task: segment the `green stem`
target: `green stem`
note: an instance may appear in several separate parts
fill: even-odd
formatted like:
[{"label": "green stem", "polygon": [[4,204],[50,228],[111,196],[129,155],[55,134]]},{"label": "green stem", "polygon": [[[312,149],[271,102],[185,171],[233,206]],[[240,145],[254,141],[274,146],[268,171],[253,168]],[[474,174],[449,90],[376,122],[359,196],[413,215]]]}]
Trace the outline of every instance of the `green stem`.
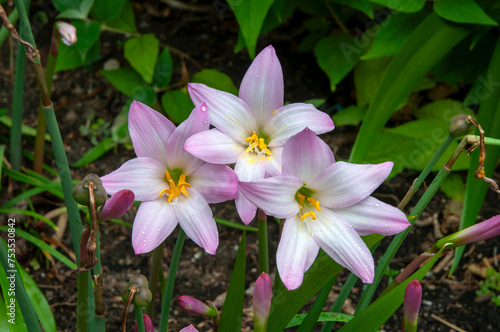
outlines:
[{"label": "green stem", "polygon": [[[500,146],[500,139],[497,139],[489,137],[485,137],[484,139],[485,145],[487,145]],[[478,138],[479,140],[479,136],[475,136]]]},{"label": "green stem", "polygon": [[12,123],[10,139],[10,161],[13,169],[20,172],[22,147],[21,149],[22,131],[21,133],[22,122],[23,102],[25,70],[26,58],[25,53],[26,49],[24,45],[18,44],[18,48],[17,52],[14,84],[14,88],[12,110]]},{"label": "green stem", "polygon": [[[9,31],[2,25],[0,29],[0,46],[1,48],[6,39],[9,34]],[[8,18],[11,23],[11,24],[15,25],[19,17],[18,13],[17,8],[14,8]]]},{"label": "green stem", "polygon": [[297,332],[305,332],[312,331],[317,322],[317,320],[319,317],[330,292],[337,278],[333,278],[327,285],[321,289],[312,307],[300,326],[297,330]]},{"label": "green stem", "polygon": [[166,287],[165,292],[162,297],[162,304],[161,317],[159,329],[160,332],[167,331],[168,329],[168,322],[171,303],[177,270],[179,263],[182,250],[184,242],[186,236],[185,232],[181,228],[179,232],[172,256],[172,258],[169,269],[168,274]]},{"label": "green stem", "polygon": [[159,276],[162,257],[165,244],[163,241],[158,247],[154,249],[153,254],[152,262],[149,277],[149,288],[153,297],[152,301],[147,305],[145,312],[149,317],[153,317],[154,313],[154,307],[157,290]]},{"label": "green stem", "polygon": [[[43,169],[43,165],[45,142],[46,124],[45,115],[44,117],[42,106],[40,105],[37,124],[35,141],[34,156],[34,161],[33,170],[38,173],[41,173]],[[50,92],[51,90],[57,57],[50,53],[49,53],[46,67],[45,72],[45,78],[48,91]]]},{"label": "green stem", "polygon": [[145,332],[144,319],[143,315],[143,311],[141,307],[134,306],[135,308],[135,313],[137,325],[137,331],[140,332]]},{"label": "green stem", "polygon": [[396,253],[406,236],[410,232],[411,227],[418,218],[451,171],[451,167],[465,147],[466,139],[463,139],[446,164],[442,168],[429,187],[420,199],[408,217],[411,225],[404,231],[396,235],[387,249],[376,268],[373,283],[369,285],[363,294],[356,310],[356,314],[364,310],[368,306],[381,279],[385,270]]},{"label": "green stem", "polygon": [[77,303],[77,332],[83,332],[87,331],[87,322],[88,310],[87,306],[88,288],[89,283],[88,282],[90,276],[89,271],[85,271],[78,274]]},{"label": "green stem", "polygon": [[260,273],[264,273],[269,274],[269,264],[268,243],[267,220],[267,215],[263,211],[259,209],[257,217],[258,221],[258,237],[259,259],[259,265]]}]

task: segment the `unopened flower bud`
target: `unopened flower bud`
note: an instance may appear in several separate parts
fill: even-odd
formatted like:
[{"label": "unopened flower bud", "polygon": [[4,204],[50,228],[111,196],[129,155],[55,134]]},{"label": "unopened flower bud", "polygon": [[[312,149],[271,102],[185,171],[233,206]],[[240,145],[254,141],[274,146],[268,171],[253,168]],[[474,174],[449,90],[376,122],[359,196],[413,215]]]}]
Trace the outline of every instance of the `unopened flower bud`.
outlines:
[{"label": "unopened flower bud", "polygon": [[68,46],[70,46],[76,43],[77,39],[76,28],[72,25],[68,23],[64,22],[58,22],[56,23],[57,29],[61,37],[61,41]]},{"label": "unopened flower bud", "polygon": [[149,283],[147,279],[144,275],[140,274],[135,274],[134,277],[133,275],[129,281],[129,286],[134,285],[134,284],[139,287],[148,287]]},{"label": "unopened flower bud", "polygon": [[198,330],[192,325],[190,325],[186,327],[179,331],[182,332],[198,332]]},{"label": "unopened flower bud", "polygon": [[268,319],[272,296],[272,282],[270,277],[266,273],[262,273],[257,279],[255,284],[253,300],[254,312],[254,328],[255,332],[266,331],[267,319]]},{"label": "unopened flower bud", "polygon": [[119,218],[125,214],[130,208],[133,205],[135,196],[133,192],[129,190],[121,190],[112,195],[105,203],[99,212],[98,216],[99,220],[104,221],[112,219]]},{"label": "unopened flower bud", "polygon": [[95,174],[90,174],[85,176],[83,180],[74,187],[73,192],[73,198],[80,204],[86,206],[90,206],[89,186],[90,182],[94,184],[94,195],[96,206],[100,206],[104,204],[107,198],[107,194],[105,190],[99,177]]},{"label": "unopened flower bud", "polygon": [[454,137],[458,137],[463,136],[471,132],[474,127],[473,123],[469,120],[469,115],[462,113],[460,113],[452,118],[450,121],[449,126],[449,133]]},{"label": "unopened flower bud", "polygon": [[217,311],[215,308],[211,307],[197,299],[187,295],[183,295],[178,298],[177,302],[181,308],[187,313],[191,315],[197,316],[212,317],[217,317]]},{"label": "unopened flower bud", "polygon": [[[144,326],[144,331],[147,332],[154,332],[154,328],[151,320],[149,316],[145,314],[143,314]],[[137,321],[134,328],[134,332],[138,332]]]},{"label": "unopened flower bud", "polygon": [[404,300],[404,316],[403,327],[405,332],[417,332],[417,323],[418,313],[420,308],[422,296],[422,286],[418,280],[412,280],[407,286],[405,291]]}]

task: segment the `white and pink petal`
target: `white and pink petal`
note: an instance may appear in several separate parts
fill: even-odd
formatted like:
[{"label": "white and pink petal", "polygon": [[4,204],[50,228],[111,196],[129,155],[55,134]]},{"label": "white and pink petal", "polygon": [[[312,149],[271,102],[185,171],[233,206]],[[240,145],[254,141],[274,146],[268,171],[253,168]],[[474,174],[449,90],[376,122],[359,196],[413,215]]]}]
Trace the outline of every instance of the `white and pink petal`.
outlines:
[{"label": "white and pink petal", "polygon": [[232,164],[236,162],[241,154],[244,153],[247,147],[231,138],[217,129],[210,129],[210,130],[195,134],[187,139],[185,144],[184,149],[196,157],[210,163],[219,164]]},{"label": "white and pink petal", "polygon": [[205,163],[196,170],[196,171],[189,176],[188,180],[192,187],[194,189],[200,193],[208,203],[218,203],[237,198],[236,197],[238,192],[238,178],[232,169],[227,166],[214,164]]}]

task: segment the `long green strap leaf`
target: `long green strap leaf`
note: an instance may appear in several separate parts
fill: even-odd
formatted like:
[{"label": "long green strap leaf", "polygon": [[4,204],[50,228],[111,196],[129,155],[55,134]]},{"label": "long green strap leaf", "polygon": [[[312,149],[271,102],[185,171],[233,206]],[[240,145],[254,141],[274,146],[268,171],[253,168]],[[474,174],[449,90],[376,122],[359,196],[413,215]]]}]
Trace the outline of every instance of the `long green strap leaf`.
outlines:
[{"label": "long green strap leaf", "polygon": [[[0,316],[0,331],[9,331],[10,326],[10,332],[24,332],[28,331],[23,317],[17,301],[15,301],[15,296],[9,295],[10,282],[7,278],[6,272],[0,262],[0,289],[3,295],[3,299],[0,298],[0,302],[3,304],[6,311],[5,315]],[[2,321],[8,325],[6,329],[2,327]],[[11,298],[14,298],[14,307],[12,307],[11,302]],[[15,321],[12,320],[12,319],[15,314]],[[2,314],[1,309],[0,310],[0,314]],[[15,322],[15,325],[11,323]],[[7,306],[11,306],[10,308]]]},{"label": "long green strap leaf", "polygon": [[384,75],[382,81],[366,114],[351,153],[350,162],[363,162],[372,142],[372,138],[380,132],[403,98],[411,93],[412,89],[425,74],[431,68],[455,46],[471,32],[471,28],[449,23],[438,17],[435,13],[431,13],[417,28],[407,40],[400,52],[395,55]]},{"label": "long green strap leaf", "polygon": [[[495,138],[500,138],[500,90],[497,83],[500,82],[500,63],[498,60],[500,56],[500,38],[496,44],[494,52],[492,56],[488,70],[485,77],[481,76],[477,79],[482,83],[481,95],[478,91],[475,97],[481,102],[478,115],[478,121],[487,136]],[[478,149],[471,154],[471,159],[467,179],[465,196],[460,225],[460,229],[464,229],[476,223],[476,218],[479,213],[489,187],[487,184],[475,178],[474,174],[478,167],[479,152]],[[500,147],[496,146],[488,146],[486,149],[486,158],[484,167],[486,176],[491,178],[496,166],[500,153]],[[456,249],[453,264],[449,274],[452,274],[458,265],[465,249],[465,245]],[[485,95],[484,91],[489,91]]]},{"label": "long green strap leaf", "polygon": [[[354,316],[353,316],[346,314],[331,312],[321,312],[317,318],[317,322],[347,322],[351,320]],[[298,325],[302,323],[305,319],[308,314],[297,314],[290,322],[286,327],[287,328],[293,327]]]},{"label": "long green strap leaf", "polygon": [[[241,329],[243,310],[245,286],[246,264],[246,231],[244,231],[242,237],[230,281],[228,288],[227,294],[222,311],[218,332],[227,332],[240,331]],[[267,330],[271,331],[273,330],[269,329]]]}]

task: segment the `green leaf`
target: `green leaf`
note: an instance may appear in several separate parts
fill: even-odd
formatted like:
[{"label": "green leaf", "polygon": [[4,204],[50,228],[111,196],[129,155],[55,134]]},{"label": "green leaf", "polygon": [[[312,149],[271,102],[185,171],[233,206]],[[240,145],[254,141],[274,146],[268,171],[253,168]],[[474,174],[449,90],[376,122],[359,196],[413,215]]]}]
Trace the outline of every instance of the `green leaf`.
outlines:
[{"label": "green leaf", "polygon": [[180,90],[172,90],[164,93],[161,99],[162,105],[166,113],[170,119],[177,123],[180,123],[187,119],[194,107],[194,105],[190,98],[187,94]]},{"label": "green leaf", "polygon": [[[0,144],[0,161],[1,159],[0,164],[0,179],[2,178],[2,174],[3,160],[4,154],[6,147],[6,146],[2,144],[1,146]],[[1,188],[1,182],[0,184],[0,190]]]},{"label": "green leaf", "polygon": [[407,13],[411,13],[419,11],[424,7],[425,3],[426,0],[407,0],[403,1],[385,0],[369,0],[373,3],[376,3],[390,8],[396,11],[404,12]]},{"label": "green leaf", "polygon": [[132,5],[130,1],[126,1],[126,2],[122,10],[118,16],[112,19],[105,20],[105,25],[110,28],[128,33],[136,33],[138,32],[135,21],[135,16]]},{"label": "green leaf", "polygon": [[[21,332],[27,332],[28,330],[23,318],[18,302],[14,296],[9,296],[10,283],[4,268],[0,263],[0,289],[3,294],[3,302],[0,295],[0,301],[4,305],[0,305],[0,314],[3,314],[1,308],[3,307],[5,311],[5,315],[0,316],[0,331]],[[7,316],[7,309],[9,313],[12,311],[6,307],[11,305],[11,299],[14,299],[15,307],[14,309],[15,317],[15,324],[8,324],[8,320],[14,318],[11,316]],[[7,324],[7,329],[2,328],[2,324]],[[1,242],[0,245],[4,245]]]},{"label": "green leaf", "polygon": [[[322,312],[319,316],[318,320],[316,321],[321,322],[327,321],[338,322],[347,322],[351,320],[354,316],[346,314],[338,313],[326,312]],[[286,327],[287,328],[288,328],[300,325],[303,321],[307,315],[308,314],[296,314],[292,319]]]},{"label": "green leaf", "polygon": [[128,96],[132,96],[135,92],[141,90],[145,85],[142,78],[135,70],[130,67],[122,67],[112,70],[101,70],[100,72],[105,78],[109,80],[112,85],[119,91],[123,93]]},{"label": "green leaf", "polygon": [[447,23],[433,13],[424,20],[411,35],[401,50],[394,57],[386,71],[366,115],[359,132],[352,151],[350,161],[357,162],[363,160],[372,145],[373,138],[377,136],[382,128],[404,98],[409,95],[415,85],[424,77],[425,73],[457,44],[469,34],[470,30],[462,26]]},{"label": "green leaf", "polygon": [[168,47],[165,47],[160,55],[156,64],[153,80],[154,85],[160,88],[166,87],[169,83],[171,79],[173,71],[173,65],[171,56]]},{"label": "green leaf", "polygon": [[[0,331],[10,331],[9,326],[8,319],[11,318],[7,316],[7,310],[5,302],[1,301],[0,302],[0,317],[2,317],[0,320]],[[3,272],[3,268],[2,266],[2,270]]]},{"label": "green leaf", "polygon": [[443,249],[442,249],[421,268],[400,284],[384,295],[380,297],[366,309],[359,313],[339,330],[339,332],[360,331],[377,331],[393,314],[403,303],[405,289],[410,282],[414,280],[422,280],[436,262],[438,259]]},{"label": "green leaf", "polygon": [[360,61],[354,70],[354,80],[356,91],[357,106],[364,106],[371,103],[382,80],[382,78],[392,58],[390,57],[383,57],[385,58],[380,58],[369,60]]},{"label": "green leaf", "polygon": [[[36,129],[27,125],[23,124],[22,123],[21,130],[22,134],[25,135],[35,137],[36,135]],[[6,115],[2,115],[4,116],[0,116],[0,123],[10,128],[12,127],[12,118]],[[45,134],[45,140],[49,142],[51,141],[49,134]]]},{"label": "green leaf", "polygon": [[328,76],[330,80],[331,90],[335,91],[337,85],[354,67],[358,61],[362,51],[357,45],[355,37],[344,33],[338,33],[338,34],[321,39],[318,43],[315,50],[315,56],[320,67]]},{"label": "green leaf", "polygon": [[463,202],[465,194],[465,184],[460,175],[455,173],[451,173],[444,181],[440,188],[443,193],[448,197],[456,201]]},{"label": "green leaf", "polygon": [[221,72],[214,69],[205,69],[201,71],[196,73],[192,78],[192,82],[197,83],[202,83],[215,89],[228,92],[234,95],[238,95],[238,90],[229,76]]},{"label": "green leaf", "polygon": [[152,34],[144,34],[130,39],[125,42],[124,49],[124,55],[131,65],[144,79],[148,83],[152,83],[154,71],[159,53],[159,40]]},{"label": "green leaf", "polygon": [[242,224],[218,218],[214,218],[216,222],[222,225],[233,228],[238,229],[254,232],[256,232],[259,230],[258,229],[254,227],[250,227]]},{"label": "green leaf", "polygon": [[367,53],[360,58],[363,60],[378,58],[392,55],[398,52],[415,29],[423,20],[428,15],[424,11],[412,14],[398,13],[399,14],[394,13],[386,18],[387,19],[380,24],[380,29]]},{"label": "green leaf", "polygon": [[29,298],[35,312],[41,324],[45,331],[57,331],[55,320],[53,315],[49,304],[44,295],[38,287],[36,283],[30,276],[22,267],[18,265],[19,269],[21,273],[24,285]]},{"label": "green leaf", "polygon": [[100,26],[98,22],[92,21],[81,21],[77,20],[72,22],[76,29],[77,33],[77,42],[72,46],[77,50],[80,55],[82,62],[86,60],[87,54],[92,46],[99,40],[100,30]]},{"label": "green leaf", "polygon": [[340,4],[349,6],[362,12],[367,15],[370,19],[374,19],[373,11],[368,0],[329,0],[329,1]]},{"label": "green leaf", "polygon": [[87,152],[77,161],[70,166],[76,168],[85,166],[96,160],[103,155],[108,151],[114,148],[117,144],[112,137],[105,139],[96,146],[91,149]]},{"label": "green leaf", "polygon": [[128,119],[129,107],[124,106],[121,110],[119,114],[115,118],[112,127],[111,126],[112,137],[115,142],[120,143],[131,142],[128,129]]},{"label": "green leaf", "polygon": [[71,1],[65,0],[54,0],[53,3],[56,8],[61,12],[56,18],[64,18],[85,20],[87,17],[94,0]]},{"label": "green leaf", "polygon": [[91,11],[91,16],[97,20],[102,22],[108,20],[116,18],[120,13],[128,0],[99,0],[94,2]]},{"label": "green leaf", "polygon": [[12,213],[21,214],[42,220],[55,230],[57,230],[57,226],[49,219],[42,215],[33,211],[27,210],[15,209],[11,209],[1,208],[0,211],[2,213]]},{"label": "green leaf", "polygon": [[361,122],[365,115],[368,106],[357,106],[351,105],[345,109],[340,111],[332,117],[335,125],[336,126],[343,126],[347,125],[356,126]]},{"label": "green leaf", "polygon": [[434,11],[443,18],[455,22],[496,26],[498,23],[488,16],[480,6],[472,0],[434,0]]},{"label": "green leaf", "polygon": [[228,288],[227,294],[222,311],[218,331],[223,332],[227,332],[240,331],[241,329],[245,289],[246,261],[246,232],[244,231],[242,236],[233,270]]},{"label": "green leaf", "polygon": [[273,0],[248,0],[244,1],[234,0],[228,0],[228,3],[234,12],[244,38],[250,56],[253,60],[255,56],[257,40],[261,29],[267,14],[273,3]]}]

